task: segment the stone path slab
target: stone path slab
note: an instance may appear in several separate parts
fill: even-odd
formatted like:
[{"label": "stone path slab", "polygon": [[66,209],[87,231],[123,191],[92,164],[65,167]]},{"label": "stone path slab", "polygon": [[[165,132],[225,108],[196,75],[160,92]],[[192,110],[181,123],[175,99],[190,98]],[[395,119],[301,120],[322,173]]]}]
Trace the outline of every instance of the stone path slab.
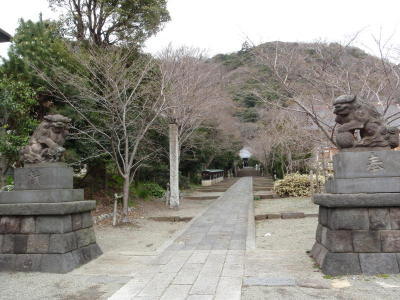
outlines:
[{"label": "stone path slab", "polygon": [[192,221],[187,229],[179,236],[157,257],[144,269],[132,274],[132,279],[109,299],[113,300],[148,299],[188,299],[193,300],[220,299],[235,300],[241,297],[242,280],[244,273],[246,242],[249,243],[248,232],[248,221],[252,214],[252,203],[253,199],[252,190],[252,177],[244,177],[239,180],[220,197],[200,216]]}]

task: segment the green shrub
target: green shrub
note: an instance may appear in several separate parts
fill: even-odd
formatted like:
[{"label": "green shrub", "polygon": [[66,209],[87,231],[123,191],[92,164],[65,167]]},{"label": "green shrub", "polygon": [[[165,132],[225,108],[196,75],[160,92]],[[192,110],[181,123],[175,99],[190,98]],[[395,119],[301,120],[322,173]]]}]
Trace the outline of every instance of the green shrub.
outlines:
[{"label": "green shrub", "polygon": [[7,176],[6,179],[6,185],[14,185],[14,180],[12,176]]},{"label": "green shrub", "polygon": [[11,176],[7,176],[6,181],[6,185],[2,187],[1,185],[0,187],[0,191],[10,191],[14,190],[14,181],[12,177]]},{"label": "green shrub", "polygon": [[165,191],[159,184],[155,183],[140,183],[134,188],[134,192],[136,196],[143,199],[154,198],[160,198],[164,196]]},{"label": "green shrub", "polygon": [[165,191],[159,184],[155,183],[146,183],[143,185],[148,191],[149,195],[156,198],[160,198],[164,196]]},{"label": "green shrub", "polygon": [[[274,191],[281,197],[293,197],[310,196],[311,192],[311,188],[310,179],[309,175],[304,175],[296,173],[286,175],[283,179],[275,181],[274,186]],[[324,183],[323,177],[319,177],[319,183],[321,187]],[[314,184],[316,183],[315,176],[314,177]]]}]

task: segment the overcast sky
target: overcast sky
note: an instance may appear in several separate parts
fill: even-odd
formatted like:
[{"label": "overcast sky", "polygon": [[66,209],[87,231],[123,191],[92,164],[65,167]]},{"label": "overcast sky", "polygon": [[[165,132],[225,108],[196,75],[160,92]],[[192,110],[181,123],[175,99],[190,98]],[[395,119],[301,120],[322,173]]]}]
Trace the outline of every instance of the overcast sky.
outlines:
[{"label": "overcast sky", "polygon": [[[185,45],[197,47],[207,50],[209,54],[226,53],[240,50],[242,44],[247,38],[256,44],[263,42],[278,40],[285,41],[312,41],[319,40],[344,42],[357,32],[363,30],[358,40],[358,45],[370,52],[375,53],[372,35],[378,36],[381,31],[385,40],[391,38],[390,44],[400,45],[400,0],[394,0],[259,0],[168,0],[168,8],[172,19],[158,35],[150,39],[146,44],[146,50],[154,53],[171,43],[175,46]],[[0,27],[13,35],[19,18],[38,20],[39,12],[43,13],[44,18],[54,18],[58,15],[49,9],[47,0],[2,0],[0,12]],[[5,55],[8,44],[0,44],[0,55]]]}]

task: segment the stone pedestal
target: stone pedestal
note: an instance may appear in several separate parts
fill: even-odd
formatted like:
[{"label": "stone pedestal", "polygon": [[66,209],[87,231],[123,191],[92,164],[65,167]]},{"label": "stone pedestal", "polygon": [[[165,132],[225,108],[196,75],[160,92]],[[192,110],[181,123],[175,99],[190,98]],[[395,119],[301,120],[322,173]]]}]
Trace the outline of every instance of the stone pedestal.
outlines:
[{"label": "stone pedestal", "polygon": [[400,257],[400,152],[394,151],[365,151],[361,152],[341,152],[335,155],[333,163],[335,176],[326,183],[326,194],[314,194],[313,202],[319,205],[319,218],[316,239],[311,255],[322,268],[323,273],[330,275],[361,274],[388,274],[399,273]]},{"label": "stone pedestal", "polygon": [[0,192],[0,271],[23,271],[65,273],[97,257],[102,253],[96,242],[91,214],[91,210],[95,209],[95,201],[84,201],[83,190],[73,188],[73,170],[60,163],[47,163],[28,166],[15,170],[15,190],[11,192]]}]

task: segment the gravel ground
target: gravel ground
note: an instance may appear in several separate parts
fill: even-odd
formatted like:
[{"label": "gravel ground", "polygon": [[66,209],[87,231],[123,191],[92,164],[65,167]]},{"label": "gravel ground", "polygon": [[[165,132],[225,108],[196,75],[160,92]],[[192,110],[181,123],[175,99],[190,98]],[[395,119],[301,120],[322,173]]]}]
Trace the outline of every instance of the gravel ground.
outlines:
[{"label": "gravel ground", "polygon": [[293,197],[289,198],[267,199],[257,200],[254,202],[255,206],[255,215],[260,214],[272,213],[293,212],[314,213],[318,213],[318,206],[313,203],[310,197]]},{"label": "gravel ground", "polygon": [[[361,275],[354,276],[326,277],[314,263],[307,253],[313,245],[317,221],[316,216],[302,219],[276,219],[256,221],[256,235],[257,249],[247,253],[245,276],[267,278],[272,280],[281,279],[290,279],[296,282],[293,286],[288,285],[276,286],[243,286],[242,291],[242,300],[273,299],[338,299],[365,300],[386,299],[390,300],[400,299],[400,275],[365,276]],[[303,199],[306,208],[310,203]],[[299,211],[307,212],[298,205]],[[280,208],[286,208],[282,204]],[[282,203],[283,199],[277,200]],[[292,203],[287,200],[287,204]]]},{"label": "gravel ground", "polygon": [[259,221],[256,222],[256,241],[258,249],[271,250],[293,250],[302,249],[309,250],[312,248],[315,238],[315,231],[318,219],[317,217],[306,217],[308,218],[296,219],[275,219]]},{"label": "gravel ground", "polygon": [[152,251],[156,250],[178,230],[184,227],[186,222],[160,222],[144,219],[135,220],[135,225],[119,226],[115,228],[111,226],[96,226],[96,238],[104,253],[113,252],[129,251],[133,252]]}]

